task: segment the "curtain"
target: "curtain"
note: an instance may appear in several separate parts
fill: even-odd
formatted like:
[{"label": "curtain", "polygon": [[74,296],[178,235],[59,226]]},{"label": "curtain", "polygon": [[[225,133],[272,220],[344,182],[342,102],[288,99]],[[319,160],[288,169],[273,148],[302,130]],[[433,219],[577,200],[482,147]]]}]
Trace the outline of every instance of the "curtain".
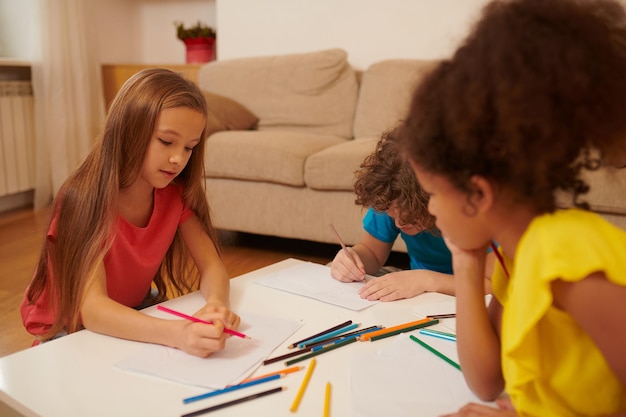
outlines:
[{"label": "curtain", "polygon": [[94,12],[94,0],[38,0],[39,38],[40,44],[35,49],[32,67],[32,78],[35,107],[36,176],[34,209],[45,207],[56,194],[64,181],[81,162],[88,152],[101,128],[104,117],[104,101],[102,87],[101,67],[99,62],[97,24]]}]

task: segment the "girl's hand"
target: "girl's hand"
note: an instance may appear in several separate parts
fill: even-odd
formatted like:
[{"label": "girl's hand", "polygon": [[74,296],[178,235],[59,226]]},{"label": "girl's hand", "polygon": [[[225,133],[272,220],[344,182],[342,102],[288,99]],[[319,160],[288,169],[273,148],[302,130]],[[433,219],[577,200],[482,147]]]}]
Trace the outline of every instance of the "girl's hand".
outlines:
[{"label": "girl's hand", "polygon": [[351,248],[347,248],[339,251],[335,257],[331,265],[331,276],[341,282],[346,282],[363,281],[365,278],[365,268],[357,253]]},{"label": "girl's hand", "polygon": [[493,408],[488,406],[472,403],[470,403],[461,408],[458,412],[446,415],[441,417],[515,417],[518,415],[509,399],[500,399],[496,401],[498,408]]},{"label": "girl's hand", "polygon": [[189,354],[201,357],[208,357],[213,353],[224,349],[226,339],[231,336],[223,331],[227,328],[235,330],[239,327],[240,321],[240,317],[220,302],[208,302],[204,307],[194,314],[194,316],[205,321],[214,323],[212,325],[187,321],[182,321],[181,336],[176,339],[181,341],[177,347]]},{"label": "girl's hand", "polygon": [[389,273],[380,277],[370,280],[360,289],[359,294],[361,298],[369,300],[392,301],[400,299],[410,298],[429,290],[433,287],[433,281],[434,277],[432,271],[422,270],[408,270],[397,272]]},{"label": "girl's hand", "polygon": [[456,276],[464,276],[463,271],[474,271],[477,267],[479,273],[469,274],[470,276],[474,276],[481,279],[483,282],[485,275],[485,266],[487,263],[487,257],[489,244],[479,248],[470,250],[465,250],[460,248],[447,238],[443,237],[445,242],[452,255],[452,259],[454,274]]},{"label": "girl's hand", "polygon": [[204,358],[208,357],[213,353],[224,349],[227,334],[223,332],[224,327],[219,320],[214,321],[213,325],[182,320],[180,323],[181,327],[180,329],[181,333],[177,339],[179,342],[176,347],[188,354]]},{"label": "girl's hand", "polygon": [[194,314],[194,316],[206,321],[216,322],[219,321],[224,327],[235,330],[240,326],[240,317],[221,302],[208,301],[204,307]]}]

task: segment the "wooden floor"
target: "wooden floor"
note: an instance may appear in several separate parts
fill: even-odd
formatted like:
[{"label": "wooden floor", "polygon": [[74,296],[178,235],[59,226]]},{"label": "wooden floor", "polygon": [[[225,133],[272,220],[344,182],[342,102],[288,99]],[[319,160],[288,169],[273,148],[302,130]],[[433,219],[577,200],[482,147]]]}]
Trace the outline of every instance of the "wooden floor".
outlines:
[{"label": "wooden floor", "polygon": [[[23,298],[24,291],[31,278],[47,223],[47,211],[34,211],[29,207],[0,214],[0,357],[10,354],[29,347],[34,339],[23,328],[19,311],[19,307]],[[339,248],[338,245],[321,244],[312,242],[246,234],[222,232],[223,260],[231,278],[291,257],[324,264],[330,262]],[[388,263],[400,266],[406,261],[406,254],[393,254]]]}]

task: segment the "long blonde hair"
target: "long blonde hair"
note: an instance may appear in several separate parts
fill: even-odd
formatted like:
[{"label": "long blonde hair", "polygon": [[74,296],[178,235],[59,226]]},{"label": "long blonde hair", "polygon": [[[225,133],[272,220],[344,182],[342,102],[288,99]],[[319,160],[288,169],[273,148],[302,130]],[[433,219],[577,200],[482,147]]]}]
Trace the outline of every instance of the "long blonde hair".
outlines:
[{"label": "long blonde hair", "polygon": [[[94,147],[81,165],[64,183],[52,204],[52,216],[57,222],[57,233],[53,242],[45,238],[35,273],[27,293],[28,300],[32,303],[42,296],[47,286],[56,317],[55,322],[43,338],[52,336],[64,329],[69,333],[78,330],[81,299],[87,279],[96,264],[107,252],[114,236],[114,223],[118,213],[118,201],[120,189],[130,186],[138,176],[160,112],[169,108],[186,107],[207,115],[206,101],[198,87],[178,74],[166,69],[146,69],[134,75],[124,84],[111,105],[103,131]],[[186,167],[174,181],[184,189],[184,202],[197,216],[219,251],[217,233],[212,224],[204,186],[204,148],[207,132],[205,125],[200,143],[196,146]],[[175,296],[197,288],[199,280],[198,272],[188,262],[188,254],[178,232],[154,279],[158,294],[156,301],[165,300],[168,290]],[[50,267],[53,273],[51,280]]]}]

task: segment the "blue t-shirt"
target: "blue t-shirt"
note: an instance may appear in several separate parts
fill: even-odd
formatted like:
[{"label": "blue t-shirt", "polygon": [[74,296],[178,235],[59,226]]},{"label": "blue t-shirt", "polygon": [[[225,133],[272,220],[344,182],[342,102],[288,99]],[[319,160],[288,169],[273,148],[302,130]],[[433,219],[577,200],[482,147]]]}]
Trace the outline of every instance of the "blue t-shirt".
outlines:
[{"label": "blue t-shirt", "polygon": [[394,220],[390,216],[383,212],[378,212],[370,207],[363,220],[363,224],[364,230],[377,239],[383,242],[392,243],[397,239],[398,235],[404,240],[410,260],[410,265],[411,269],[423,269],[435,271],[448,274],[452,274],[452,256],[442,237],[433,235],[430,231],[423,231],[413,236],[403,233],[400,229],[396,227]]}]

